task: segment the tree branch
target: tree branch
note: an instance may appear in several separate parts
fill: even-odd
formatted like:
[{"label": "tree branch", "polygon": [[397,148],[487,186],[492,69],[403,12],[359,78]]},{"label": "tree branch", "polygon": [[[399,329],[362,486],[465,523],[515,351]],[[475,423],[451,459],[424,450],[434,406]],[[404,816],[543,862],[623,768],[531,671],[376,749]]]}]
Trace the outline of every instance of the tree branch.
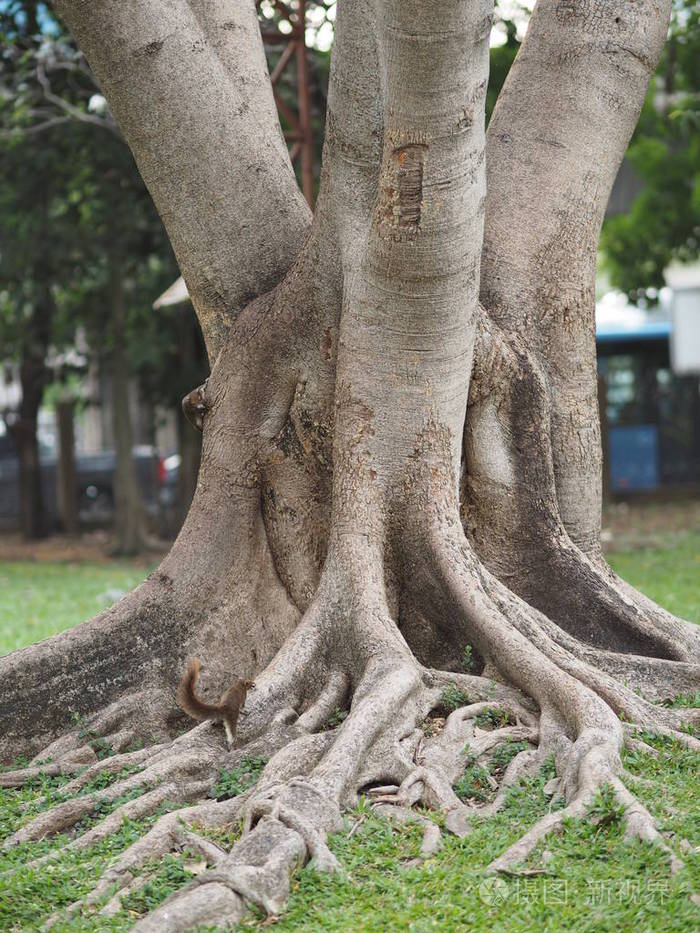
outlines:
[{"label": "tree branch", "polygon": [[500,95],[487,134],[487,171],[488,187],[481,299],[505,331],[516,330],[546,352],[560,324],[550,316],[543,323],[531,317],[535,311],[540,314],[543,293],[562,306],[569,300],[588,293],[592,282],[598,235],[612,185],[639,116],[644,97],[665,40],[671,4],[668,0],[658,5],[648,0],[630,6],[619,0],[594,8],[583,0],[538,0],[523,44]]},{"label": "tree branch", "polygon": [[[341,2],[337,9],[329,83],[323,161],[323,170],[317,213],[321,217],[328,210],[334,235],[346,272],[358,261],[358,245],[364,244],[376,198],[383,137],[383,105],[380,83],[376,28],[375,0],[355,0],[353,7]],[[319,230],[319,235],[328,235],[328,230]]]},{"label": "tree branch", "polygon": [[644,96],[665,41],[671,1],[641,0],[633,5],[616,0],[606,4],[590,4],[585,0],[538,0],[526,37],[498,100],[487,134],[487,200],[480,298],[490,314],[506,333],[519,333],[540,363],[550,385],[552,401],[552,437],[558,497],[563,520],[573,540],[589,553],[598,547],[601,484],[595,360],[594,285],[597,242],[610,191],[641,110]]},{"label": "tree branch", "polygon": [[[492,10],[487,2],[466,3],[431,0],[382,0],[376,8],[383,129],[379,183],[369,234],[359,246],[359,274],[346,277],[336,379],[336,437],[362,436],[366,430],[360,411],[375,419],[367,447],[377,487],[395,482],[397,473],[406,469],[425,424],[426,393],[430,393],[430,416],[449,437],[450,450],[443,455],[458,472],[477,310],[484,195],[484,105],[488,68],[488,41]],[[335,463],[332,508],[350,515],[358,492]],[[370,510],[371,538],[382,518],[375,502]]]},{"label": "tree branch", "polygon": [[108,130],[121,139],[122,137],[117,124],[109,113],[106,117],[97,117],[81,110],[60,96],[53,93],[49,79],[44,68],[43,63],[39,61],[36,68],[37,79],[41,87],[46,101],[65,112],[71,119],[97,126],[102,129]]},{"label": "tree branch", "polygon": [[80,44],[128,144],[164,222],[202,326],[211,360],[217,355],[232,320],[253,297],[275,286],[291,264],[309,221],[309,213],[295,180],[274,107],[254,4],[232,0],[217,2],[174,0],[107,0],[97,3],[80,0],[57,0],[56,6]]},{"label": "tree branch", "polygon": [[53,127],[71,122],[73,118],[68,116],[57,116],[47,118],[41,122],[24,127],[17,126],[9,130],[4,130],[0,131],[0,139],[11,139],[19,137],[25,137],[39,134],[52,128]]}]

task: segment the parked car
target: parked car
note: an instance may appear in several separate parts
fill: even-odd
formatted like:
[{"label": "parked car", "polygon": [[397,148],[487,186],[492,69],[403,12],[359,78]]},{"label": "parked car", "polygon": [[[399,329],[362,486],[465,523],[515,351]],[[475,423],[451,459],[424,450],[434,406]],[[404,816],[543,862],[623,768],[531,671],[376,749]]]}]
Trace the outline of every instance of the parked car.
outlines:
[{"label": "parked car", "polygon": [[[81,524],[89,526],[109,524],[114,517],[114,479],[116,456],[114,451],[108,450],[96,454],[76,455],[76,487],[78,515]],[[0,526],[7,528],[17,525],[20,513],[19,494],[19,461],[11,435],[0,433]],[[160,524],[161,511],[160,492],[167,475],[162,461],[155,447],[142,445],[133,448],[134,461],[146,512]],[[50,523],[54,528],[60,523],[57,496],[57,457],[47,445],[39,441],[42,489]]]},{"label": "parked car", "polygon": [[181,457],[179,453],[175,452],[164,457],[161,462],[161,481],[159,489],[159,502],[163,511],[175,511],[179,494],[179,472],[181,461]]}]

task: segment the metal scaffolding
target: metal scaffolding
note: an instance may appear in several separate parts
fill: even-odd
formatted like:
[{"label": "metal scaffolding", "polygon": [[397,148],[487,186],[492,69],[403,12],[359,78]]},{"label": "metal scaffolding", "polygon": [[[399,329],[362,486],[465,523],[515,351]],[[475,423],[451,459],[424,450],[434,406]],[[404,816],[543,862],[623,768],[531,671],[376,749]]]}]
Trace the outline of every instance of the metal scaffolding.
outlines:
[{"label": "metal scaffolding", "polygon": [[[307,201],[313,208],[314,198],[314,155],[311,122],[311,101],[305,29],[306,15],[306,0],[297,0],[293,8],[282,0],[269,0],[280,18],[276,21],[261,17],[261,34],[267,46],[283,48],[280,56],[270,74],[276,104],[280,115],[286,125],[285,138],[289,146],[289,152],[292,163],[300,162],[301,187]],[[285,70],[296,65],[297,104],[296,109],[282,98],[278,90],[279,79]],[[281,31],[277,23],[287,23],[287,31]],[[256,0],[259,7],[262,0]]]}]

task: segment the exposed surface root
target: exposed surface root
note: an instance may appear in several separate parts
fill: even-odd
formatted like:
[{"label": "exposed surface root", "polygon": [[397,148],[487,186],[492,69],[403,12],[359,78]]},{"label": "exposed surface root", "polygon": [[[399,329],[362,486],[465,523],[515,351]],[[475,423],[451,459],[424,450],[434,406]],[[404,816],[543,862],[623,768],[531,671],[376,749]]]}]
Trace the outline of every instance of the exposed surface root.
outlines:
[{"label": "exposed surface root", "polygon": [[217,922],[235,922],[243,916],[247,902],[255,904],[270,914],[279,914],[289,895],[289,876],[296,863],[313,858],[318,870],[335,870],[340,867],[325,845],[325,833],[342,827],[340,812],[336,805],[309,782],[293,778],[275,796],[270,796],[270,788],[261,796],[255,793],[248,802],[246,822],[250,829],[227,857],[219,861],[214,869],[201,875],[136,926],[137,930],[183,930],[215,918]]},{"label": "exposed surface root", "polygon": [[502,779],[498,792],[492,802],[479,808],[478,813],[480,818],[484,819],[493,816],[503,808],[507,802],[509,790],[522,778],[528,776],[533,776],[542,765],[541,757],[536,749],[527,749],[518,753],[507,767]]},{"label": "exposed surface root", "polygon": [[[212,727],[208,723],[175,740],[171,745],[115,757],[111,765],[112,773],[119,773],[127,764],[145,763],[146,767],[116,781],[104,790],[70,798],[39,814],[4,841],[3,848],[8,849],[17,844],[42,839],[71,829],[83,819],[126,797],[126,801],[95,827],[68,845],[73,848],[81,848],[107,836],[120,826],[124,817],[137,818],[153,813],[164,800],[185,801],[196,799],[211,787],[226,756]],[[81,789],[95,774],[94,766],[68,785],[73,791]]]},{"label": "exposed surface root", "polygon": [[632,838],[636,837],[659,846],[665,851],[669,859],[671,872],[675,873],[683,868],[683,862],[677,857],[666,843],[658,830],[654,819],[644,806],[640,802],[624,785],[619,779],[614,779],[612,783],[616,797],[624,809],[624,817],[626,825],[626,835]]},{"label": "exposed surface root", "polygon": [[[558,775],[557,791],[567,803],[564,809],[548,813],[527,834],[490,865],[491,871],[510,871],[531,852],[537,842],[568,818],[582,818],[597,791],[607,785],[613,786],[625,812],[629,831],[649,841],[662,842],[652,818],[641,805],[633,806],[634,798],[618,780],[622,769],[620,754],[626,735],[647,727],[697,750],[699,741],[681,730],[682,723],[688,719],[682,712],[661,708],[641,699],[612,676],[575,657],[553,635],[551,623],[513,594],[481,567],[455,524],[438,523],[429,573],[418,578],[424,598],[421,608],[436,619],[448,618],[463,631],[465,640],[476,649],[488,668],[498,670],[500,678],[516,685],[538,703],[541,712],[538,731],[524,736],[540,746],[536,756],[523,752],[513,763],[508,779],[532,767],[547,754],[553,754]],[[410,797],[410,782],[404,782],[396,796],[408,805],[417,797]],[[504,803],[503,785],[496,800],[483,810],[488,816]],[[470,708],[452,714],[444,730],[448,734],[459,716],[468,717]],[[631,721],[623,725],[617,714]]]},{"label": "exposed surface root", "polygon": [[547,376],[531,347],[514,334],[505,334],[485,309],[480,313],[465,435],[464,509],[467,532],[485,566],[528,604],[541,612],[551,623],[549,634],[579,657],[624,680],[654,699],[657,691],[672,690],[681,694],[680,683],[699,680],[700,629],[694,625],[671,615],[620,579],[605,563],[597,538],[577,545],[562,517],[552,444],[552,398]]},{"label": "exposed surface root", "polygon": [[[419,865],[440,848],[440,826],[412,808],[419,803],[442,812],[446,829],[460,836],[470,832],[472,819],[493,815],[504,805],[509,787],[538,768],[545,753],[554,752],[560,776],[552,789],[568,796],[565,808],[551,812],[489,866],[491,872],[514,873],[545,835],[558,829],[567,818],[584,818],[598,788],[610,783],[623,810],[628,833],[661,845],[669,854],[673,871],[682,865],[659,834],[650,815],[621,782],[616,750],[623,744],[623,730],[620,723],[612,744],[589,724],[573,740],[567,737],[561,714],[549,707],[544,693],[536,698],[546,709],[541,715],[526,694],[484,678],[425,671],[400,665],[381,670],[371,665],[356,688],[347,718],[330,731],[308,732],[301,725],[322,723],[320,713],[302,718],[313,707],[332,711],[347,696],[348,678],[337,676],[292,726],[278,723],[266,734],[228,755],[219,729],[207,723],[170,744],[120,755],[92,765],[65,787],[76,794],[103,770],[117,775],[126,767],[142,768],[99,793],[80,796],[40,815],[8,841],[12,844],[70,827],[100,806],[130,791],[147,791],[122,805],[98,824],[66,844],[68,849],[88,847],[118,829],[123,819],[153,814],[164,801],[185,802],[206,796],[219,769],[267,749],[275,752],[256,787],[233,799],[201,803],[160,817],[152,829],[117,858],[89,895],[66,912],[98,910],[105,918],[119,912],[124,897],[137,891],[149,878],[141,873],[148,864],[172,851],[193,851],[208,867],[135,927],[142,931],[184,931],[205,923],[238,923],[251,903],[273,916],[281,911],[289,894],[289,879],[296,866],[310,861],[320,871],[343,870],[327,846],[326,835],[343,827],[340,812],[369,781],[373,811],[401,823],[418,823],[424,832],[420,852],[406,867]],[[470,760],[484,767],[505,747],[517,748],[498,781],[487,782],[495,797],[484,805],[459,799],[453,788]],[[432,710],[438,710],[449,685],[472,697],[491,696],[455,709],[428,735],[417,728]],[[229,853],[201,834],[211,828],[233,826],[242,820],[243,836]],[[627,743],[644,747],[628,729]],[[59,922],[65,911],[51,920]]]},{"label": "exposed surface root", "polygon": [[[108,916],[120,911],[122,898],[135,891],[149,880],[149,874],[138,874],[148,864],[174,851],[186,849],[200,854],[210,866],[215,866],[228,855],[225,851],[201,835],[198,831],[231,826],[238,819],[252,791],[247,791],[232,798],[221,800],[211,800],[162,815],[148,833],[125,850],[108,869],[87,896],[51,918],[50,925],[60,922],[62,915],[98,909],[100,914]],[[124,818],[138,819],[155,813],[162,804],[182,803],[206,797],[211,791],[213,780],[210,772],[200,780],[187,783],[165,783],[124,804],[95,826],[61,848],[31,863],[36,867],[68,850],[85,849],[119,829]],[[277,726],[245,749],[228,753],[222,750],[219,764],[231,769],[241,764],[247,756],[257,758],[274,753],[298,737],[298,729]],[[167,747],[170,753],[193,742],[194,735],[200,743],[213,741],[217,749],[222,738],[210,724],[203,724]],[[111,899],[102,904],[109,894]]]},{"label": "exposed surface root", "polygon": [[[225,801],[209,801],[162,815],[149,832],[123,852],[107,870],[87,897],[67,909],[67,914],[73,914],[80,910],[88,911],[99,906],[110,893],[111,899],[99,909],[99,914],[110,915],[121,909],[121,900],[148,880],[148,874],[138,875],[146,864],[161,858],[170,852],[178,849],[189,848],[199,852],[210,865],[216,865],[226,855],[225,851],[195,832],[195,828],[209,829],[221,827],[234,823],[238,817],[248,795],[244,794]],[[202,796],[206,791],[205,787],[197,796]]]},{"label": "exposed surface root", "polygon": [[[96,826],[71,841],[61,848],[29,863],[30,867],[37,867],[58,857],[66,852],[84,850],[119,831],[125,819],[139,820],[153,815],[166,802],[171,805],[195,800],[206,794],[210,787],[210,781],[204,780],[180,784],[168,783],[146,793],[139,797],[120,806]],[[84,811],[83,815],[89,815],[89,811]]]},{"label": "exposed surface root", "polygon": [[[415,660],[382,599],[366,595],[384,591],[363,584],[378,572],[370,565],[352,569],[345,578],[322,582],[314,602],[273,661],[258,677],[240,718],[237,749],[227,753],[222,728],[206,722],[174,740],[92,761],[78,732],[50,747],[60,760],[2,775],[4,786],[16,786],[41,774],[75,774],[61,791],[72,797],[37,815],[4,843],[6,847],[67,831],[74,833],[65,846],[33,862],[36,867],[62,851],[87,848],[120,828],[123,820],[151,816],[166,803],[195,805],[161,816],[151,830],[116,859],[88,897],[70,907],[68,913],[98,910],[106,917],[118,912],[123,898],[146,884],[148,864],[172,851],[191,851],[207,866],[192,880],[136,926],[141,931],[182,931],[207,923],[236,924],[251,903],[271,915],[279,913],[289,895],[290,874],[305,862],[322,871],[342,871],[326,837],[342,827],[341,811],[367,793],[374,811],[402,823],[419,823],[424,835],[416,866],[438,850],[440,826],[415,808],[418,804],[439,812],[446,830],[462,837],[471,832],[474,820],[491,816],[507,803],[508,789],[553,755],[558,776],[547,789],[563,807],[551,811],[488,867],[491,872],[512,873],[546,835],[559,829],[567,819],[585,817],[600,788],[612,787],[630,834],[663,847],[675,872],[681,865],[656,828],[652,817],[620,780],[622,745],[655,754],[636,734],[649,728],[698,750],[700,742],[680,729],[695,714],[652,705],[607,672],[568,648],[541,615],[512,594],[481,567],[465,543],[448,535],[434,554],[428,578],[416,577],[426,603],[423,612],[457,627],[485,664],[481,676],[426,669]],[[247,755],[270,758],[256,786],[234,798],[202,802],[222,771],[236,767]],[[132,740],[128,722],[114,709],[97,724],[115,739],[112,751]],[[229,853],[205,837],[207,830],[239,825],[243,834]],[[113,805],[114,811],[86,830],[82,821]],[[106,789],[85,792],[103,774],[117,779]],[[461,784],[469,772],[478,783],[478,794]]]},{"label": "exposed surface root", "polygon": [[[76,773],[77,777],[63,786],[63,794],[75,794],[99,775],[109,775],[138,766],[164,749],[166,744],[160,744],[151,747],[109,757],[93,763],[86,768],[84,764],[72,764],[65,762],[51,762],[16,771],[0,772],[0,787],[18,787],[41,777],[67,776]],[[34,803],[41,804],[42,800],[40,799]]]},{"label": "exposed surface root", "polygon": [[700,751],[700,740],[689,734],[676,729],[672,729],[654,724],[650,727],[634,723],[625,723],[624,728],[625,734],[632,737],[638,733],[646,731],[652,732],[670,738],[696,752]]},{"label": "exposed surface root", "polygon": [[48,777],[78,773],[84,771],[85,763],[51,763],[5,772],[0,772],[0,787],[7,788],[20,787],[42,776]]},{"label": "exposed surface root", "polygon": [[[386,793],[383,788],[374,790],[377,802],[409,808],[420,802],[431,808],[445,813],[445,827],[458,836],[466,836],[471,830],[470,817],[474,811],[460,800],[452,788],[464,771],[469,758],[476,760],[508,741],[537,741],[536,717],[524,707],[511,701],[511,705],[504,708],[502,704],[489,701],[470,705],[453,711],[447,719],[443,729],[438,735],[421,740],[414,754],[415,766],[396,790]],[[511,717],[513,724],[522,719],[529,724],[508,726],[475,735],[474,719],[491,711],[501,717]]]},{"label": "exposed surface root", "polygon": [[625,747],[630,750],[637,751],[647,754],[655,758],[660,758],[661,756],[659,751],[641,740],[636,739],[627,731],[625,738]]},{"label": "exposed surface root", "polygon": [[541,839],[545,838],[548,834],[559,829],[566,818],[581,818],[586,814],[587,800],[592,798],[592,793],[590,797],[577,799],[564,809],[549,813],[541,819],[523,836],[500,856],[489,865],[487,870],[492,873],[499,872],[509,873],[513,871],[514,867],[523,862],[532,851]]},{"label": "exposed surface root", "polygon": [[114,755],[90,766],[78,776],[64,786],[63,791],[67,794],[76,793],[98,776],[104,774],[117,774],[122,771],[144,763],[149,759],[153,758],[166,749],[166,744],[160,744],[132,752]]},{"label": "exposed surface root", "polygon": [[119,753],[126,753],[131,746],[146,743],[151,750],[159,744],[154,745],[154,737],[163,738],[163,723],[143,714],[143,710],[171,708],[171,698],[163,691],[138,692],[124,697],[87,719],[78,719],[74,727],[52,742],[35,755],[30,764],[31,767],[38,767],[49,762],[54,774],[76,772],[76,766],[95,763]]},{"label": "exposed surface root", "polygon": [[602,762],[595,762],[584,785],[576,796],[565,808],[548,813],[541,819],[521,838],[488,866],[488,871],[492,873],[499,872],[509,874],[530,855],[538,843],[548,835],[561,829],[566,820],[585,818],[596,791],[608,784],[613,788],[617,800],[622,807],[627,836],[635,837],[658,845],[668,854],[671,872],[675,873],[683,867],[683,863],[671,850],[657,829],[654,819],[634,795],[630,793],[618,777],[610,774],[606,764]]},{"label": "exposed surface root", "polygon": [[422,829],[422,839],[419,857],[410,860],[403,865],[407,868],[419,866],[438,851],[441,845],[441,833],[438,825],[423,815],[407,808],[379,800],[372,803],[372,810],[379,815],[386,817],[401,824],[417,823]]}]

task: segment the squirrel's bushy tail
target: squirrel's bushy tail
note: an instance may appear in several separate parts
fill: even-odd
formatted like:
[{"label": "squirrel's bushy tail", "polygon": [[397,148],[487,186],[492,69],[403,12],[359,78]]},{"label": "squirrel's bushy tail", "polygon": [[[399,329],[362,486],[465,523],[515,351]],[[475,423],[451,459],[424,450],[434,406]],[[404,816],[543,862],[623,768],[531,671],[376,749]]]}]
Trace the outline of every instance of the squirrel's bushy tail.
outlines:
[{"label": "squirrel's bushy tail", "polygon": [[200,668],[200,662],[198,658],[190,658],[187,662],[187,666],[178,686],[177,695],[178,704],[186,713],[196,719],[203,720],[220,717],[222,712],[220,706],[205,703],[199,699],[195,693],[195,685],[199,676]]}]

